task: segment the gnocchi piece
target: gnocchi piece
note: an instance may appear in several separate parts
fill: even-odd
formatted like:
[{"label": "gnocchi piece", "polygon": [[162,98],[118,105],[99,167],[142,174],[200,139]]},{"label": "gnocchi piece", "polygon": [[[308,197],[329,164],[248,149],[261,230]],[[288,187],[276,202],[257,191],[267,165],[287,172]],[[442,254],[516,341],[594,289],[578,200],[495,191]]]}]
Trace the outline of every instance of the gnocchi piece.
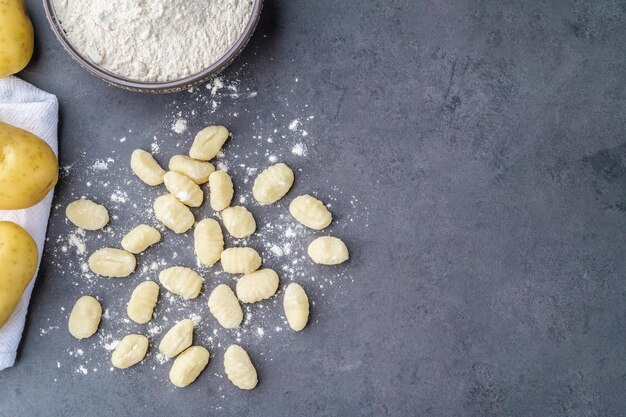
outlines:
[{"label": "gnocchi piece", "polygon": [[113,366],[120,369],[126,369],[142,361],[146,355],[149,343],[147,337],[137,334],[131,334],[124,337],[117,346],[112,354],[112,358],[111,358]]},{"label": "gnocchi piece", "polygon": [[258,382],[257,372],[246,351],[238,345],[229,346],[224,355],[224,368],[228,378],[234,385],[241,389],[249,390],[254,388]]},{"label": "gnocchi piece", "polygon": [[79,199],[69,204],[66,208],[66,216],[76,226],[86,230],[98,230],[103,228],[109,221],[109,217],[108,210],[102,205],[100,205],[88,199]]},{"label": "gnocchi piece", "polygon": [[214,211],[222,211],[230,205],[234,194],[234,190],[231,177],[224,171],[218,170],[209,175],[210,205]]},{"label": "gnocchi piece", "polygon": [[94,334],[97,330],[102,316],[102,309],[100,303],[93,296],[83,296],[77,300],[69,316],[68,326],[70,334],[77,339],[81,339],[88,338]]},{"label": "gnocchi piece", "polygon": [[255,271],[260,267],[262,260],[257,251],[248,247],[237,247],[235,248],[226,248],[221,254],[221,261],[223,269],[225,272],[233,274],[247,274]]},{"label": "gnocchi piece", "polygon": [[160,241],[161,239],[161,233],[155,228],[145,224],[141,224],[133,229],[123,237],[121,244],[123,249],[134,254],[138,254],[142,252],[152,245]]},{"label": "gnocchi piece", "polygon": [[238,299],[244,303],[253,303],[272,297],[277,291],[279,283],[279,278],[276,272],[271,269],[263,269],[245,275],[238,280],[236,284],[236,292]]},{"label": "gnocchi piece", "polygon": [[224,246],[224,241],[222,232],[219,223],[213,219],[204,219],[199,222],[194,230],[194,248],[196,256],[200,264],[208,266],[212,266],[220,259]]},{"label": "gnocchi piece", "polygon": [[192,345],[194,326],[194,322],[188,318],[180,321],[167,332],[163,338],[159,346],[159,351],[165,355],[168,359],[174,357]]},{"label": "gnocchi piece", "polygon": [[269,205],[281,199],[290,189],[294,182],[294,175],[292,170],[284,163],[278,163],[267,168],[256,177],[253,187],[253,197],[262,205]]},{"label": "gnocchi piece", "polygon": [[152,318],[153,312],[158,300],[159,291],[160,289],[158,284],[152,281],[145,281],[138,285],[133,291],[129,302],[127,306],[127,313],[130,319],[137,323],[142,324],[148,323]]},{"label": "gnocchi piece", "polygon": [[309,315],[309,303],[308,298],[303,288],[298,283],[292,283],[287,286],[284,294],[283,307],[288,322],[291,328],[296,331],[300,331],[306,326]]},{"label": "gnocchi piece", "polygon": [[186,299],[195,299],[199,294],[204,280],[196,272],[191,269],[186,267],[177,266],[164,269],[159,275],[159,280],[164,287],[169,291],[173,293],[181,296]]},{"label": "gnocchi piece", "polygon": [[195,221],[194,215],[189,209],[189,208],[179,201],[172,194],[167,194],[161,196],[156,199],[153,206],[155,215],[159,221],[171,230],[179,234],[184,233],[192,227]]},{"label": "gnocchi piece", "polygon": [[337,265],[349,259],[349,252],[344,242],[337,238],[329,236],[325,236],[315,239],[308,247],[307,252],[310,258],[316,263],[326,265]]},{"label": "gnocchi piece", "polygon": [[332,221],[332,214],[321,201],[309,195],[302,195],[295,198],[291,203],[289,207],[289,210],[292,216],[300,223],[309,228],[316,230],[320,230],[326,228]]},{"label": "gnocchi piece", "polygon": [[170,159],[168,167],[170,171],[178,172],[186,176],[199,185],[207,182],[210,174],[216,170],[212,163],[199,161],[184,155],[175,155]]},{"label": "gnocchi piece", "polygon": [[169,374],[170,381],[177,387],[182,388],[187,386],[196,380],[199,375],[205,368],[209,362],[210,356],[209,351],[203,347],[199,346],[191,346],[179,355],[174,362]]},{"label": "gnocchi piece", "polygon": [[91,255],[88,260],[88,264],[91,271],[98,275],[109,277],[121,278],[129,276],[135,269],[136,265],[136,259],[134,255],[124,250],[112,248],[102,248]]},{"label": "gnocchi piece", "polygon": [[229,134],[228,130],[222,126],[209,126],[198,132],[190,149],[189,154],[191,158],[203,161],[208,161],[215,157],[222,147],[225,142],[228,138]]},{"label": "gnocchi piece", "polygon": [[221,326],[228,329],[236,328],[240,325],[243,319],[243,312],[237,298],[229,286],[220,283],[210,294],[208,301],[208,306],[211,313],[218,321]]},{"label": "gnocchi piece", "polygon": [[131,168],[136,175],[145,183],[152,186],[161,185],[164,181],[164,176],[166,171],[162,168],[150,153],[141,149],[136,149],[131,156]]},{"label": "gnocchi piece", "polygon": [[251,212],[242,206],[235,206],[233,207],[228,207],[221,212],[221,216],[225,227],[231,236],[238,238],[243,238],[252,235],[256,229],[256,222]]},{"label": "gnocchi piece", "polygon": [[175,171],[169,171],[164,176],[164,183],[167,190],[181,202],[186,205],[192,207],[199,207],[202,203],[204,199],[204,194],[197,184],[185,175]]}]

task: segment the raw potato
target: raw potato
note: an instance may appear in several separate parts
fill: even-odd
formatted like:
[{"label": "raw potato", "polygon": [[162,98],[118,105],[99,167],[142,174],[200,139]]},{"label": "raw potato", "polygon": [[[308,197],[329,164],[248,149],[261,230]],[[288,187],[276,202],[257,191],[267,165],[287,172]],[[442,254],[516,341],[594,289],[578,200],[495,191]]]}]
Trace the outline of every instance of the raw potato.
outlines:
[{"label": "raw potato", "polygon": [[[31,133],[5,123],[0,122],[0,210],[11,210],[27,208],[39,203],[52,189],[58,181],[58,163],[56,155],[47,143],[38,137]],[[0,46],[3,42],[1,34],[4,29],[0,23]],[[4,8],[6,2],[0,2],[0,11]],[[0,21],[7,16],[0,15]],[[0,56],[5,52],[0,48]],[[7,22],[8,26],[12,26],[12,22]],[[0,67],[4,64],[0,63]]]},{"label": "raw potato", "polygon": [[197,133],[189,153],[189,157],[199,160],[208,161],[215,157],[222,147],[225,142],[228,138],[229,134],[228,130],[222,126],[209,126]]},{"label": "raw potato", "polygon": [[329,236],[316,238],[308,247],[307,252],[310,258],[316,263],[326,265],[337,265],[349,259],[349,253],[347,248],[343,241],[337,238]]},{"label": "raw potato", "polygon": [[166,289],[173,293],[181,296],[186,299],[191,299],[196,298],[199,294],[203,283],[203,279],[196,272],[189,268],[178,266],[176,267],[171,267],[164,270],[159,274],[159,280]]},{"label": "raw potato", "polygon": [[145,336],[137,334],[131,334],[124,337],[116,347],[112,355],[112,363],[116,368],[125,369],[130,367],[142,361],[146,355],[149,343],[148,339]]},{"label": "raw potato", "polygon": [[152,245],[160,241],[161,239],[161,233],[155,228],[145,224],[141,224],[133,229],[122,238],[121,245],[125,250],[134,254],[138,254],[142,252]]},{"label": "raw potato", "polygon": [[242,206],[235,206],[233,207],[228,207],[221,212],[221,216],[225,227],[231,236],[238,238],[243,238],[252,235],[256,229],[256,223],[252,213]]},{"label": "raw potato", "polygon": [[195,253],[200,264],[208,266],[212,266],[220,259],[224,246],[224,241],[222,232],[219,223],[213,219],[204,219],[197,224],[194,233],[194,247]]},{"label": "raw potato", "polygon": [[253,303],[272,297],[277,291],[279,283],[279,278],[276,272],[271,269],[262,269],[243,276],[236,282],[236,293],[239,300],[245,303]]},{"label": "raw potato", "polygon": [[178,172],[185,175],[199,185],[207,182],[210,174],[216,170],[212,163],[199,161],[184,155],[175,155],[170,159],[168,167],[170,171]]},{"label": "raw potato", "polygon": [[152,281],[145,281],[137,286],[134,290],[127,306],[127,313],[130,319],[137,323],[142,324],[148,323],[152,318],[153,312],[158,300],[159,291],[160,289],[158,284]]},{"label": "raw potato", "polygon": [[289,207],[289,210],[292,216],[299,222],[305,226],[315,230],[321,230],[328,226],[332,221],[332,214],[321,201],[309,195],[303,195],[295,198],[291,203]]},{"label": "raw potato", "polygon": [[237,298],[231,289],[226,284],[220,284],[210,294],[208,301],[208,306],[211,313],[218,321],[221,326],[228,329],[236,328],[240,325],[243,319],[243,312]]},{"label": "raw potato", "polygon": [[0,2],[0,78],[17,73],[26,67],[32,57],[34,45],[34,31],[23,0],[5,0]]},{"label": "raw potato", "polygon": [[174,362],[169,374],[170,381],[176,386],[180,388],[185,387],[194,382],[207,365],[210,357],[208,350],[200,346],[192,346],[179,355]]},{"label": "raw potato", "polygon": [[253,197],[262,205],[269,205],[281,199],[289,191],[293,184],[294,180],[294,175],[292,170],[284,163],[278,163],[267,168],[256,177],[253,187]]},{"label": "raw potato", "polygon": [[33,278],[36,271],[38,260],[38,252],[37,245],[27,231],[15,223],[7,221],[0,221],[0,329],[9,320],[25,289]]},{"label": "raw potato", "polygon": [[136,260],[134,255],[124,250],[112,248],[102,248],[92,254],[89,258],[88,262],[90,270],[96,274],[103,276],[121,278],[129,276],[135,269],[136,265]]},{"label": "raw potato", "polygon": [[204,194],[197,184],[185,175],[174,171],[168,171],[164,177],[164,184],[168,191],[184,204],[191,207],[199,207],[202,203],[204,199]]},{"label": "raw potato", "polygon": [[298,283],[292,283],[285,289],[283,305],[285,314],[288,322],[291,328],[296,331],[300,331],[306,326],[309,315],[309,303],[308,298],[303,288]]},{"label": "raw potato", "polygon": [[237,247],[235,248],[228,248],[223,251],[221,255],[221,261],[223,269],[225,272],[233,274],[247,274],[255,271],[260,267],[262,260],[257,251],[251,248],[245,247]]},{"label": "raw potato", "polygon": [[254,388],[258,382],[257,372],[246,351],[238,345],[231,345],[226,351],[224,355],[224,368],[228,378],[234,385],[241,389],[249,390]]},{"label": "raw potato", "polygon": [[212,173],[209,177],[210,203],[211,208],[215,211],[222,211],[230,205],[234,194],[234,190],[231,177],[224,171],[219,170]]},{"label": "raw potato", "polygon": [[174,357],[192,345],[194,322],[188,318],[180,321],[167,332],[163,338],[159,346],[159,351],[165,355],[168,359]]},{"label": "raw potato", "polygon": [[150,153],[141,149],[136,149],[131,156],[131,168],[136,175],[145,183],[152,186],[161,185],[164,181],[164,176],[166,171],[162,168]]},{"label": "raw potato", "polygon": [[103,206],[96,203],[88,199],[79,199],[69,204],[66,208],[66,216],[73,224],[80,228],[92,231],[102,229],[109,221],[109,215],[107,209]]},{"label": "raw potato", "polygon": [[68,327],[70,334],[77,339],[81,339],[88,338],[94,334],[98,329],[102,313],[102,309],[98,300],[91,296],[83,296],[77,300],[69,316]]},{"label": "raw potato", "polygon": [[192,227],[195,221],[194,215],[189,209],[189,208],[179,201],[172,194],[167,194],[161,196],[156,199],[153,206],[155,215],[160,222],[173,231],[179,234],[184,233]]}]

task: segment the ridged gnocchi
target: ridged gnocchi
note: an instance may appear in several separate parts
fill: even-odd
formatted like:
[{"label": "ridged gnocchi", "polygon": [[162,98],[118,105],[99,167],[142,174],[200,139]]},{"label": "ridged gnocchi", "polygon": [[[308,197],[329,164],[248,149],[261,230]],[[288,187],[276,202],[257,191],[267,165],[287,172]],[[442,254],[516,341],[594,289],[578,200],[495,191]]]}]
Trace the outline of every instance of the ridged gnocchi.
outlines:
[{"label": "ridged gnocchi", "polygon": [[152,245],[160,241],[161,239],[161,233],[155,228],[145,224],[141,224],[133,229],[124,236],[121,242],[123,249],[134,254],[138,254],[142,252]]},{"label": "ridged gnocchi", "polygon": [[149,343],[148,339],[145,336],[137,334],[131,334],[124,337],[116,347],[112,354],[111,360],[114,367],[121,369],[126,369],[142,361],[146,355]]},{"label": "ridged gnocchi", "polygon": [[319,230],[326,228],[332,221],[332,214],[321,201],[309,195],[302,195],[297,197],[290,203],[289,210],[292,216],[299,222],[310,229]]},{"label": "ridged gnocchi", "polygon": [[136,259],[134,255],[124,250],[113,248],[103,248],[96,251],[89,257],[88,262],[89,267],[92,272],[98,275],[109,277],[121,278],[129,276],[135,269],[136,265]]},{"label": "ridged gnocchi", "polygon": [[309,301],[305,291],[298,283],[292,283],[287,286],[284,295],[283,305],[285,314],[290,327],[297,332],[301,330],[307,325],[309,314]]},{"label": "ridged gnocchi", "polygon": [[208,161],[214,158],[220,150],[228,138],[229,134],[228,130],[222,126],[209,126],[197,133],[188,155],[192,158],[203,161]]},{"label": "ridged gnocchi", "polygon": [[170,171],[178,172],[185,175],[197,184],[203,184],[207,182],[210,174],[216,170],[212,163],[196,160],[184,155],[175,155],[170,159],[168,167]]},{"label": "ridged gnocchi", "polygon": [[186,299],[191,299],[196,298],[199,294],[204,280],[196,272],[189,268],[180,266],[167,268],[159,273],[159,280],[164,287],[169,291],[173,293],[181,296]]},{"label": "ridged gnocchi", "polygon": [[222,211],[230,205],[234,194],[234,189],[231,177],[224,171],[218,170],[209,175],[210,205],[214,211]]},{"label": "ridged gnocchi", "polygon": [[194,326],[194,322],[188,318],[180,321],[167,332],[159,344],[159,351],[165,355],[168,359],[174,357],[192,345]]},{"label": "ridged gnocchi", "polygon": [[257,251],[248,247],[236,247],[234,248],[226,248],[221,254],[221,262],[223,270],[228,273],[235,274],[246,274],[255,271],[260,267],[262,260]]},{"label": "ridged gnocchi", "polygon": [[100,205],[88,199],[83,198],[70,203],[66,208],[66,217],[75,225],[83,229],[92,231],[102,229],[109,221],[109,217],[108,210],[102,205]]},{"label": "ridged gnocchi", "polygon": [[212,266],[219,260],[224,249],[224,240],[220,225],[215,219],[204,219],[196,225],[194,232],[194,248],[196,256],[200,264],[208,266]]},{"label": "ridged gnocchi", "polygon": [[238,299],[244,303],[253,303],[272,297],[277,291],[279,283],[279,278],[277,273],[271,269],[263,269],[244,275],[243,277],[239,278],[236,284],[236,292]]},{"label": "ridged gnocchi", "polygon": [[164,180],[163,179],[166,171],[162,168],[150,153],[141,149],[135,149],[131,156],[131,168],[136,175],[145,183],[149,185],[154,186],[162,184]]},{"label": "ridged gnocchi", "polygon": [[177,387],[182,388],[187,386],[196,380],[199,375],[205,368],[209,362],[210,356],[209,351],[203,347],[199,346],[191,346],[179,355],[174,362],[169,374],[170,381]]},{"label": "ridged gnocchi", "polygon": [[189,208],[179,201],[172,194],[167,194],[156,198],[153,207],[156,218],[164,225],[174,232],[179,234],[184,233],[192,227],[195,221],[194,215],[189,209]]},{"label": "ridged gnocchi", "polygon": [[253,197],[262,205],[269,205],[281,199],[290,189],[294,182],[294,175],[292,170],[285,163],[278,163],[267,168],[256,177],[253,187]]},{"label": "ridged gnocchi", "polygon": [[224,355],[224,368],[228,378],[234,385],[241,389],[248,390],[253,389],[258,384],[258,378],[256,370],[250,359],[250,357],[244,349],[238,345],[231,345],[226,351]]},{"label": "ridged gnocchi", "polygon": [[221,326],[228,329],[236,328],[240,325],[243,319],[243,312],[237,298],[231,289],[231,288],[224,284],[219,284],[211,293],[208,300],[208,306],[211,313],[218,321]]},{"label": "ridged gnocchi", "polygon": [[185,175],[175,171],[169,171],[164,176],[164,182],[166,189],[182,203],[190,207],[199,207],[202,203],[204,199],[204,194],[197,184]]},{"label": "ridged gnocchi", "polygon": [[316,263],[326,265],[337,265],[349,259],[349,252],[344,242],[337,238],[329,236],[323,236],[325,237],[320,237],[311,242],[307,250],[309,257]]},{"label": "ridged gnocchi", "polygon": [[251,212],[242,206],[235,206],[224,209],[221,213],[223,223],[230,235],[236,238],[243,238],[252,235],[256,229],[256,222]]},{"label": "ridged gnocchi", "polygon": [[102,309],[100,303],[93,296],[83,296],[77,300],[71,311],[68,322],[68,328],[71,335],[77,339],[83,339],[92,336],[97,330],[99,326],[102,314]]},{"label": "ridged gnocchi", "polygon": [[148,323],[152,318],[154,309],[157,303],[160,289],[158,284],[153,281],[144,281],[137,286],[133,291],[127,307],[127,313],[130,319],[137,323],[142,324]]}]

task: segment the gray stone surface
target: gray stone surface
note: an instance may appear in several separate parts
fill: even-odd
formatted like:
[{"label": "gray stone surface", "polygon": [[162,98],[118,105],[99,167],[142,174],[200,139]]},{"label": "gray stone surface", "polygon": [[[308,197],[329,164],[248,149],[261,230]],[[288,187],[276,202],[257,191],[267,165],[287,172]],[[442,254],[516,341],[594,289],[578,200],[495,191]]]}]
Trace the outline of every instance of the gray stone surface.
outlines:
[{"label": "gray stone surface", "polygon": [[[0,416],[234,415],[511,416],[623,416],[626,409],[626,8],[623,1],[363,1],[267,1],[261,23],[249,47],[224,76],[240,80],[239,87],[259,92],[254,102],[226,101],[210,116],[195,92],[164,96],[137,95],[108,86],[86,73],[61,49],[45,21],[40,1],[27,1],[37,30],[37,55],[21,77],[59,96],[61,165],[79,164],[59,184],[46,249],[16,367],[0,373]],[[71,230],[63,219],[64,205],[82,194],[105,198],[107,190],[86,188],[79,172],[96,159],[115,155],[115,168],[105,174],[112,187],[130,179],[124,159],[134,147],[148,147],[154,135],[164,135],[177,108],[174,100],[187,111],[197,109],[198,117],[190,119],[190,132],[215,119],[234,127],[234,137],[245,138],[227,148],[227,155],[250,153],[259,142],[252,139],[255,132],[309,113],[317,117],[308,123],[308,158],[284,157],[302,170],[294,193],[314,190],[324,196],[336,196],[334,232],[347,240],[353,256],[331,289],[303,280],[316,303],[312,325],[301,334],[278,333],[260,340],[244,339],[259,370],[261,383],[253,392],[240,392],[220,378],[222,348],[211,345],[213,360],[199,381],[185,390],[174,390],[166,379],[168,365],[145,364],[124,372],[109,372],[107,351],[72,339],[62,326],[73,301],[85,291],[95,291],[112,310],[122,309],[131,287],[139,281],[78,285],[81,273],[74,257],[60,253],[56,239]],[[109,227],[129,228],[150,205],[146,192],[135,182],[141,212],[116,211],[120,218]],[[87,376],[74,370],[86,359],[70,356],[67,352],[80,346],[91,359]],[[267,326],[280,324],[280,302],[274,302],[264,319]],[[162,140],[162,155],[174,153],[176,141],[169,136]],[[104,320],[103,332],[143,331],[141,326],[114,329]],[[328,270],[307,265],[309,275],[323,278]],[[106,235],[87,249],[116,242]],[[202,329],[209,334],[214,322],[207,316]],[[270,220],[270,212],[255,208],[255,214]],[[268,164],[262,153],[248,162]],[[361,209],[355,211],[349,201],[356,195]],[[201,312],[205,296],[194,304]]]}]

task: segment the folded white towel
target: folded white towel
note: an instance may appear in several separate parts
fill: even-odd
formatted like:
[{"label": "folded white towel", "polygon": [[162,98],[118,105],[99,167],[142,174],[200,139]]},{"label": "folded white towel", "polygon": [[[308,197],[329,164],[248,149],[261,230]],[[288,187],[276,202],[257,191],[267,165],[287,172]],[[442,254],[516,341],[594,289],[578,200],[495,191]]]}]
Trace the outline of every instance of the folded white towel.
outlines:
[{"label": "folded white towel", "polygon": [[[30,84],[12,76],[0,80],[0,121],[13,125],[33,133],[47,142],[58,156],[57,141],[58,103],[55,96],[38,89]],[[50,192],[41,202],[31,208],[20,210],[0,210],[0,221],[5,220],[11,221],[20,225],[28,231],[36,243],[39,251],[39,261],[41,261],[53,192]],[[33,279],[23,295],[11,317],[0,330],[0,370],[10,367],[14,364],[17,350],[23,330],[29,301],[34,283]]]}]

